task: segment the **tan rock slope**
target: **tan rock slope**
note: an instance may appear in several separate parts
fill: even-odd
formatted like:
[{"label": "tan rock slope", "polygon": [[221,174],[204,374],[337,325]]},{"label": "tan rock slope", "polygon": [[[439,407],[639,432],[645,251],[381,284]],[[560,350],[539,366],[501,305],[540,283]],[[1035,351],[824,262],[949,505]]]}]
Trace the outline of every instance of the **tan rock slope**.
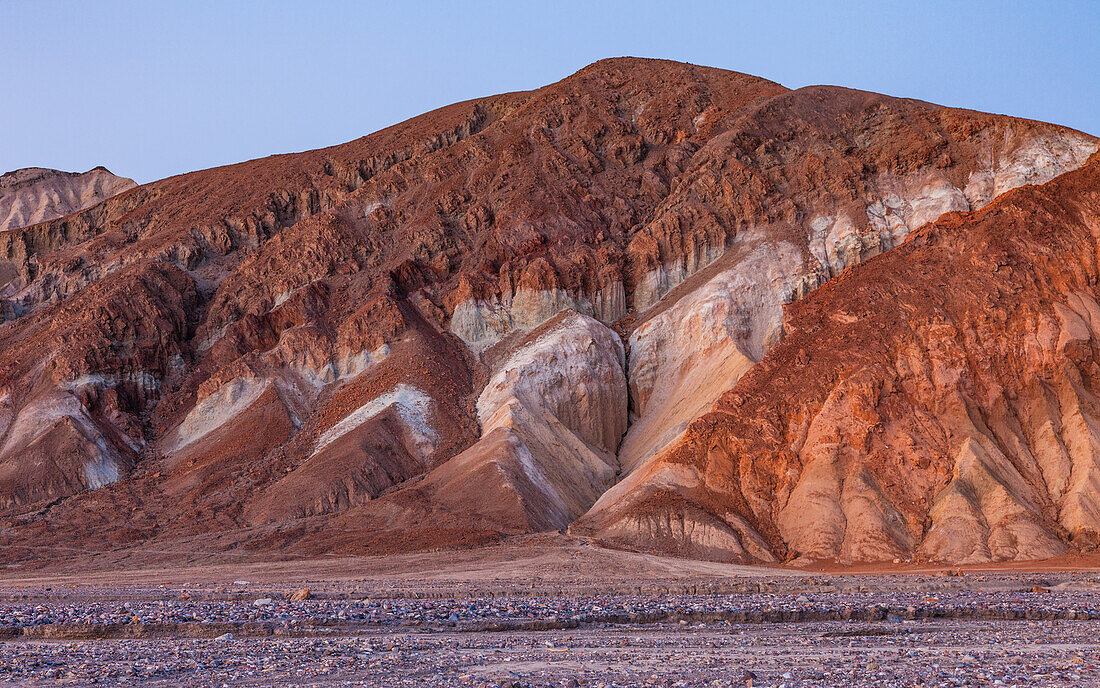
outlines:
[{"label": "tan rock slope", "polygon": [[41,168],[24,168],[0,175],[0,232],[17,229],[67,215],[95,205],[136,185],[133,180],[116,176],[103,167],[97,167],[85,173],[70,173]]},{"label": "tan rock slope", "polygon": [[[746,391],[793,340],[790,302],[847,291],[867,258],[912,250],[905,237],[947,212],[987,218],[1022,192],[980,208],[1023,184],[1061,184],[1097,150],[1097,139],[1062,127],[830,87],[790,90],[753,76],[669,62],[626,58],[602,61],[546,88],[456,104],[341,146],[202,171],[138,187],[75,214],[0,235],[0,542],[13,559],[38,557],[59,546],[279,550],[294,553],[379,552],[476,544],[517,533],[568,528],[611,543],[723,559],[769,561],[804,556],[858,561],[921,555],[953,561],[1044,556],[1088,541],[1083,529],[1054,525],[1050,504],[1074,494],[1074,524],[1088,521],[1090,481],[1073,472],[1080,458],[1069,447],[1092,422],[1082,395],[1080,421],[1051,421],[1044,450],[988,432],[947,446],[932,429],[907,444],[847,445],[817,420],[812,451],[833,459],[790,458],[796,438],[755,445],[751,469],[711,469],[698,432],[737,394],[745,428],[781,423],[767,384]],[[997,281],[980,255],[973,266],[931,264],[926,272],[870,270],[867,289],[927,288],[931,279]],[[1024,423],[988,392],[963,404],[978,429]],[[805,343],[794,355],[801,371],[782,403],[839,380],[813,367],[818,355]],[[1000,353],[1045,336],[1038,315],[1009,330],[981,329]],[[1064,478],[1042,486],[1019,452],[1057,457]],[[963,475],[948,494],[939,481],[930,447],[949,453]],[[895,361],[884,341],[856,351],[832,350],[842,360]],[[1038,204],[1004,231],[1049,223]],[[846,427],[870,412],[841,404],[831,413]],[[1087,325],[1091,313],[1083,300],[1062,303]],[[852,325],[856,310],[826,320]],[[908,404],[931,403],[905,389]],[[914,324],[940,311],[914,311]]]}]

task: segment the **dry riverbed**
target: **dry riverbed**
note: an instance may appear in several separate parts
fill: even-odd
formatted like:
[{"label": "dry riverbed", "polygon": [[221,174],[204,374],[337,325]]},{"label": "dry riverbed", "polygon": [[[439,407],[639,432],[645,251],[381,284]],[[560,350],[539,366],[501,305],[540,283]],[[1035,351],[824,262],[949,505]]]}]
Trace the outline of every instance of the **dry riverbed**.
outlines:
[{"label": "dry riverbed", "polygon": [[521,548],[498,548],[479,552],[300,562],[164,565],[109,572],[10,571],[0,582],[0,681],[24,685],[249,686],[842,686],[1100,686],[1100,575],[1052,570],[923,572],[876,574],[811,573],[687,562],[595,549],[583,545],[545,546],[535,542]]}]

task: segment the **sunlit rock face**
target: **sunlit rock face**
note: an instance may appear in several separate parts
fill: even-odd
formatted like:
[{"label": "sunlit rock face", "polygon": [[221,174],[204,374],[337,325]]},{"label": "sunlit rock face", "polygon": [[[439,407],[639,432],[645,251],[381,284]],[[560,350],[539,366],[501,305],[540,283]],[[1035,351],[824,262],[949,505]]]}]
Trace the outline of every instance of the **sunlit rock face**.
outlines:
[{"label": "sunlit rock face", "polygon": [[[783,306],[816,284],[817,274],[804,268],[799,247],[786,242],[747,243],[731,250],[729,269],[721,269],[670,305],[637,326],[630,335],[629,373],[632,406],[634,417],[619,454],[624,473],[632,471],[646,459],[670,445],[692,420],[707,412],[716,399],[782,337]],[[739,255],[744,248],[751,252],[747,255]]]},{"label": "sunlit rock face", "polygon": [[[1035,226],[1072,234],[1092,220],[1060,209],[1063,179],[1082,179],[1097,139],[1062,127],[832,87],[787,88],[750,75],[655,60],[618,59],[599,62],[551,86],[452,105],[343,145],[192,173],[126,190],[68,215],[0,232],[0,514],[0,544],[36,538],[46,545],[204,542],[292,553],[385,552],[477,545],[520,533],[568,529],[617,545],[744,562],[816,558],[852,561],[921,557],[960,561],[1039,557],[1086,545],[1095,519],[1091,438],[1091,267],[1038,269],[1043,251],[1007,252],[1017,263],[989,263],[998,247],[987,218],[1002,212],[1003,241],[1025,241]],[[942,295],[990,293],[990,307],[971,313],[908,298],[914,288]],[[914,251],[951,230],[940,249],[959,263]],[[991,284],[1030,306],[1009,310]],[[806,313],[844,297],[809,326]],[[1041,189],[1055,200],[1021,207]],[[986,380],[1001,359],[1018,366]],[[1034,282],[1008,280],[1033,267]],[[832,357],[849,367],[817,367]]]},{"label": "sunlit rock face", "polygon": [[1100,516],[1093,487],[1098,467],[1096,406],[1097,294],[1096,228],[1100,228],[1100,157],[1094,157],[1085,167],[993,202],[983,211],[946,217],[917,231],[905,244],[848,272],[787,309],[784,339],[669,446],[604,495],[571,529],[609,542],[738,561],[825,560],[845,562],[914,559],[966,563],[1049,558],[1098,541]]},{"label": "sunlit rock face", "polygon": [[[881,174],[849,188],[860,188],[860,196],[840,207],[837,199],[807,189],[807,198],[791,199],[807,206],[807,216],[798,226],[779,223],[746,228],[720,253],[708,242],[671,268],[662,265],[644,276],[635,295],[635,303],[655,305],[630,335],[630,378],[633,411],[637,417],[625,439],[620,462],[628,472],[662,449],[693,420],[706,412],[722,393],[782,338],[783,308],[849,267],[901,244],[912,231],[948,213],[981,209],[992,197],[1023,185],[1043,183],[1080,166],[1098,147],[1094,138],[1074,133],[1054,137],[1010,131],[1004,140],[981,140],[973,153],[977,171],[964,174],[946,168],[940,157],[903,174]],[[672,292],[672,288],[698,272],[693,281]],[[988,178],[988,188],[976,182]]]}]

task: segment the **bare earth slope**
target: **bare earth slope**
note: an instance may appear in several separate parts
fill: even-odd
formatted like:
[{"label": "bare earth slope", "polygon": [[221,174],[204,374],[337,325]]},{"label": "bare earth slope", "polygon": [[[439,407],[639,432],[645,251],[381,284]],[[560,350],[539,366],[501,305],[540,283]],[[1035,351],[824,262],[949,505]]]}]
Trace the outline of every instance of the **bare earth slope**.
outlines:
[{"label": "bare earth slope", "polygon": [[[851,266],[899,246],[911,232],[947,213],[973,213],[1014,188],[1065,179],[1097,150],[1097,139],[1062,127],[825,86],[792,91],[749,75],[662,61],[624,58],[602,61],[546,88],[452,105],[347,144],[183,175],[138,187],[81,212],[0,235],[0,541],[33,558],[37,547],[253,548],[294,553],[381,552],[475,544],[518,533],[570,528],[613,543],[737,560],[774,561],[799,555],[857,561],[922,555],[954,561],[1048,556],[1089,540],[1091,478],[1078,470],[1091,416],[1038,423],[1050,437],[1042,451],[995,431],[947,445],[931,429],[908,444],[853,445],[860,462],[902,472],[890,488],[875,470],[830,469],[846,487],[830,497],[813,480],[794,498],[798,472],[824,471],[831,464],[782,458],[796,449],[760,444],[753,471],[714,474],[702,458],[681,458],[729,397],[759,378],[798,331],[784,306],[813,292],[848,294]],[[1008,546],[972,476],[941,500],[941,450],[957,463],[997,475],[1016,502]],[[983,331],[1000,353],[1047,336],[1038,316],[1011,329]],[[869,271],[868,289],[927,288],[931,279],[907,262],[904,271]],[[941,280],[991,280],[984,255],[975,264],[929,265],[927,274]],[[965,406],[978,429],[996,426],[998,396],[972,394]],[[954,550],[926,535],[923,516],[971,535]],[[1049,223],[1040,203],[1006,229],[1006,241]],[[754,428],[773,419],[760,388],[737,421]],[[895,361],[885,339],[862,351],[830,350],[833,357]],[[1043,497],[1024,450],[1055,466]],[[1086,324],[1093,313],[1081,299],[1062,304]],[[836,381],[826,373],[797,381],[808,389]],[[842,453],[848,445],[821,439],[822,452]],[[891,497],[860,497],[863,484]],[[1084,387],[1051,385],[1050,396]],[[1018,462],[1021,486],[1003,461]]]},{"label": "bare earth slope", "polygon": [[740,561],[801,557],[855,561],[917,557],[956,563],[1047,558],[1065,553],[1070,546],[1094,546],[1100,536],[1100,452],[1097,349],[1100,212],[1100,155],[1084,167],[1047,184],[1014,191],[979,212],[950,215],[912,235],[901,247],[848,271],[785,311],[785,339],[669,447],[604,496],[573,530],[615,542]]},{"label": "bare earth slope", "polygon": [[133,180],[116,176],[101,166],[84,173],[70,173],[40,168],[24,168],[0,175],[0,232],[17,229],[67,215],[94,205],[135,186]]}]

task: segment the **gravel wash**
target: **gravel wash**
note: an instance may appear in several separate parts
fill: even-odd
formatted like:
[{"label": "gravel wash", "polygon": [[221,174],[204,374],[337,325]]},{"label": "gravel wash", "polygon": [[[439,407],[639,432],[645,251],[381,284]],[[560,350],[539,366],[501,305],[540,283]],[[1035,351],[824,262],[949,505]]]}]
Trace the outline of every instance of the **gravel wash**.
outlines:
[{"label": "gravel wash", "polygon": [[751,584],[761,591],[712,594],[517,595],[407,598],[364,584],[326,584],[292,602],[293,587],[246,583],[183,587],[152,586],[0,588],[0,682],[31,686],[252,686],[579,687],[864,686],[1100,686],[1100,587],[1091,577],[1047,582],[1050,587],[1005,577],[979,579],[819,579]]}]

